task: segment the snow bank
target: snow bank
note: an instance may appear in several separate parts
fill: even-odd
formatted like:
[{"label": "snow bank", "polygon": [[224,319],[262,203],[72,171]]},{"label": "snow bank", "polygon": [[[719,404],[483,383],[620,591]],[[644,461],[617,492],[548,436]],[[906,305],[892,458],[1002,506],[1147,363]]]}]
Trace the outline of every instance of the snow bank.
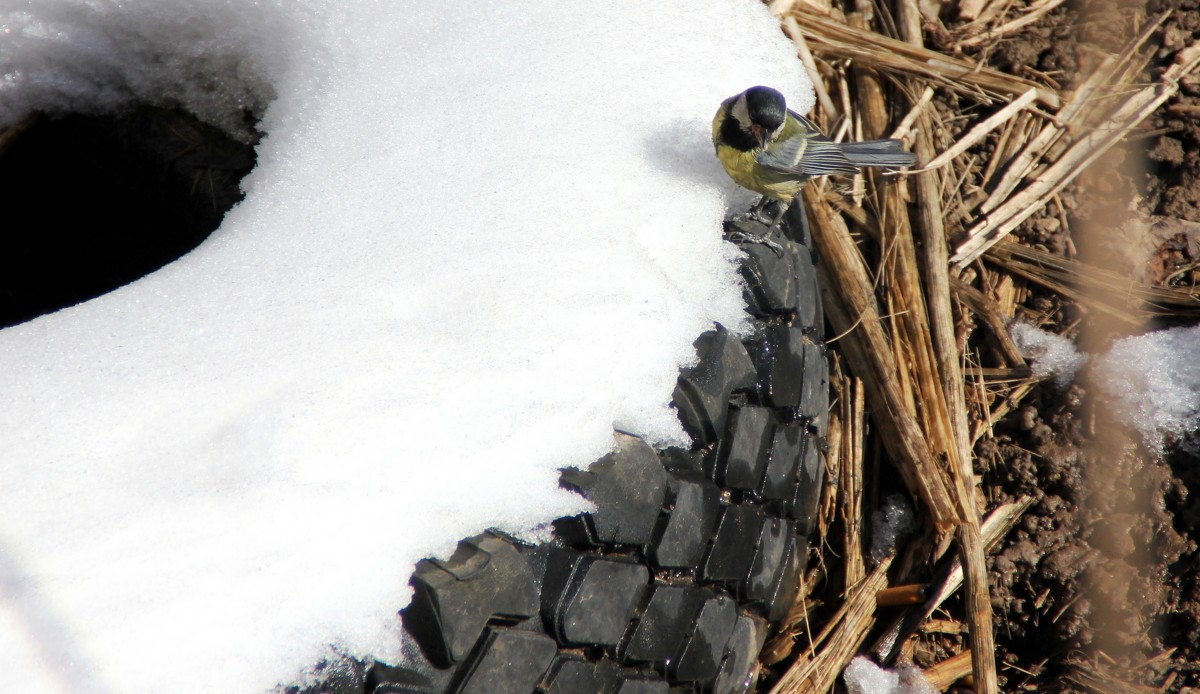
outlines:
[{"label": "snow bank", "polygon": [[691,342],[715,320],[736,329],[743,316],[732,247],[721,240],[719,223],[736,193],[712,156],[708,122],[721,99],[756,83],[774,84],[806,112],[812,99],[790,47],[764,8],[751,0],[628,4],[548,1],[505,5],[309,0],[0,0],[0,125],[38,108],[52,112],[112,110],[132,101],[181,105],[236,133],[246,109],[262,116],[257,169],[243,182],[248,195],[210,239],[185,258],[104,297],[0,332],[0,422],[0,672],[21,691],[156,691],[253,692],[292,680],[333,645],[355,655],[399,658],[397,610],[408,601],[407,575],[422,555],[450,552],[458,538],[494,525],[518,531],[581,508],[582,500],[557,488],[557,468],[586,465],[611,448],[613,424],[663,442],[684,438],[668,403],[678,367],[693,358]]}]

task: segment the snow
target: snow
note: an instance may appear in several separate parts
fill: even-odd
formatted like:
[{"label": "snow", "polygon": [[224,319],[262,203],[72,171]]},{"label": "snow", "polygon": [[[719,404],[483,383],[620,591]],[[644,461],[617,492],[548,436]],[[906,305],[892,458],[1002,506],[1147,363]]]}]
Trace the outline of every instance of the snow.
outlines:
[{"label": "snow", "polygon": [[1144,444],[1151,450],[1162,450],[1165,436],[1192,437],[1200,426],[1200,376],[1195,365],[1200,362],[1200,326],[1164,330],[1119,340],[1093,365],[1092,376],[1109,404],[1109,411],[1141,434]]},{"label": "snow", "polygon": [[853,659],[843,672],[843,677],[849,694],[934,694],[938,691],[929,682],[920,670],[911,665],[904,666],[894,671],[880,667],[865,657],[859,656]]},{"label": "snow", "polygon": [[1087,356],[1077,351],[1073,342],[1065,337],[1044,331],[1030,324],[1015,320],[1009,326],[1012,337],[1025,358],[1031,360],[1031,373],[1039,379],[1053,378],[1059,387],[1066,387],[1074,377],[1076,372],[1086,364]]},{"label": "snow", "polygon": [[293,681],[333,648],[361,657],[400,658],[398,611],[409,598],[407,578],[418,558],[450,552],[459,538],[495,526],[522,533],[585,504],[556,485],[560,466],[585,466],[611,449],[614,425],[664,443],[685,438],[668,404],[678,367],[694,359],[691,342],[716,320],[733,329],[745,326],[733,247],[720,240],[720,219],[745,201],[712,157],[709,121],[720,100],[753,84],[774,84],[804,113],[812,106],[811,88],[767,10],[753,0],[639,3],[380,3],[363,0],[0,0],[0,126],[29,112],[108,111],[134,101],[183,106],[237,135],[243,109],[262,115],[257,168],[243,183],[248,196],[200,248],[162,270],[95,300],[0,332],[0,422],[0,672],[22,692],[113,691],[257,692]]}]

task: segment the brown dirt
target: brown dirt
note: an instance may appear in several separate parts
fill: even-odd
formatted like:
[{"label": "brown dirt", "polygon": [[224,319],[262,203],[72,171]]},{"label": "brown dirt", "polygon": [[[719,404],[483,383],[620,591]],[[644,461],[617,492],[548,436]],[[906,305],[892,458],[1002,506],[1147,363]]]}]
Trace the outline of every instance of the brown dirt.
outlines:
[{"label": "brown dirt", "polygon": [[[1141,691],[1188,692],[1200,684],[1200,459],[1173,446],[1165,457],[1147,449],[1117,424],[1092,385],[1083,378],[1066,388],[1043,384],[977,446],[977,464],[992,504],[1031,494],[1037,501],[992,558],[991,576],[1001,691]],[[1052,211],[1036,215],[1016,234],[1023,242],[1067,255],[1078,247],[1081,259],[1100,265],[1134,267],[1159,280],[1196,259],[1190,225],[1154,241],[1148,254],[1127,245],[1124,258],[1112,257],[1112,241],[1131,220],[1149,215],[1200,222],[1200,80],[1192,80],[1135,136],[1092,167],[1061,196],[1068,224],[1064,227]],[[1157,76],[1180,48],[1200,35],[1200,3],[1193,0],[1154,0],[1134,3],[1083,2],[1058,9],[1031,30],[994,46],[986,59],[994,66],[1027,76],[1048,75],[1066,88],[1096,57],[1095,46],[1117,45],[1138,23],[1167,9],[1176,10],[1157,38],[1159,49],[1147,79]],[[1052,331],[1078,337],[1080,349],[1097,353],[1130,329],[1112,325],[1074,302],[1033,287],[1023,311]],[[1191,271],[1175,274],[1170,281],[1194,281]]]}]

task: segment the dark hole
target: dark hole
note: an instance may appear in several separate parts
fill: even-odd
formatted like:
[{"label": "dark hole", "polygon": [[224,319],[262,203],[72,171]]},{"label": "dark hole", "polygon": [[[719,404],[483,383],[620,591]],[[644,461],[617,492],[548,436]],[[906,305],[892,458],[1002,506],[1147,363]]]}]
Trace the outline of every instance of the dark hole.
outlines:
[{"label": "dark hole", "polygon": [[149,273],[188,253],[216,229],[225,213],[242,198],[238,183],[255,165],[254,145],[243,143],[181,111],[144,107],[120,116],[71,115],[60,118],[32,117],[0,134],[0,327],[5,327],[99,296]]}]

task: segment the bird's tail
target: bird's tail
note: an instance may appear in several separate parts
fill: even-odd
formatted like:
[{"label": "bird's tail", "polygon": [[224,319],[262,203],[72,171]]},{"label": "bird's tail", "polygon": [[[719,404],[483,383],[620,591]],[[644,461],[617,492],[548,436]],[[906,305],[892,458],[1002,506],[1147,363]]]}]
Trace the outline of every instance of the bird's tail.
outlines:
[{"label": "bird's tail", "polygon": [[912,153],[904,150],[902,141],[896,139],[885,139],[868,141],[841,143],[841,152],[855,165],[861,167],[901,167],[914,165],[917,157]]}]

